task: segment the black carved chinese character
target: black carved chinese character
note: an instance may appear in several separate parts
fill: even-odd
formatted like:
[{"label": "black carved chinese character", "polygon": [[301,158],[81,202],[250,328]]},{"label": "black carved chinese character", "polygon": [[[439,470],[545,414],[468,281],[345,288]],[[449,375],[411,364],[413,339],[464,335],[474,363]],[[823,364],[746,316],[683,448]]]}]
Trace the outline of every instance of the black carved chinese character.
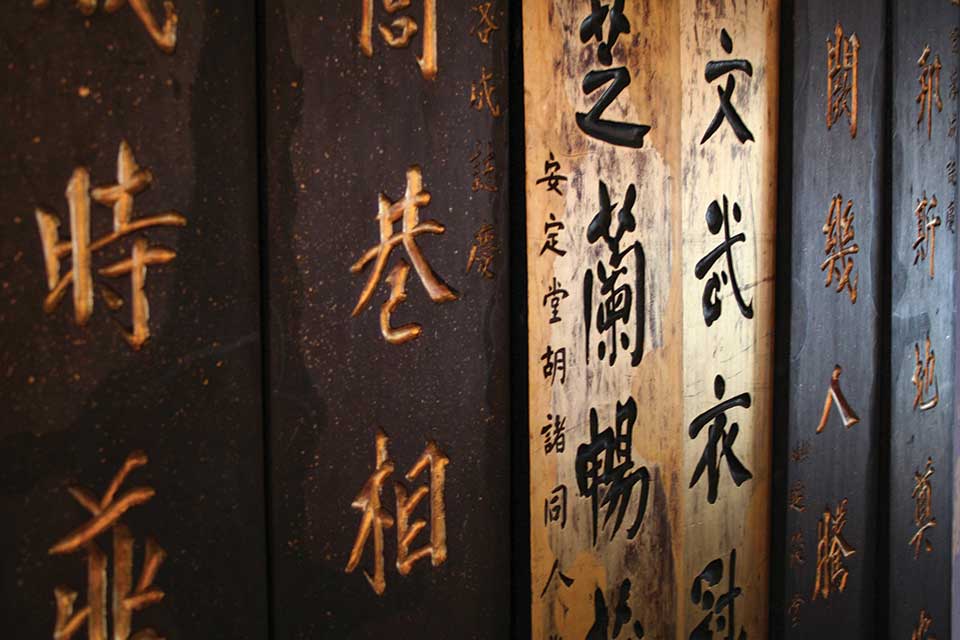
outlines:
[{"label": "black carved chinese character", "polygon": [[563,453],[565,449],[565,424],[566,418],[563,418],[559,415],[547,414],[548,423],[540,430],[544,440],[544,453],[548,454],[555,449],[557,453]]},{"label": "black carved chinese character", "polygon": [[[617,604],[614,612],[615,616],[612,636],[608,635],[609,625],[609,616],[603,591],[599,587],[595,589],[594,599],[595,621],[584,640],[604,640],[617,639],[622,631],[632,618],[632,611],[629,605],[631,583],[629,579],[625,579],[621,584]],[[644,639],[644,629],[639,621],[634,621],[632,627],[636,640]]]},{"label": "black carved chinese character", "polygon": [[[600,43],[598,49],[598,58],[603,65],[608,66],[612,64],[612,50],[621,34],[630,34],[630,23],[624,12],[624,0],[615,0],[612,11],[608,5],[601,5],[600,0],[591,0],[591,14],[582,21],[580,27],[580,38],[582,43],[586,43],[593,39]],[[609,14],[610,22],[607,40],[603,39],[603,28]]]},{"label": "black carved chinese character", "polygon": [[560,383],[565,384],[566,358],[565,360],[566,352],[565,348],[561,348],[554,351],[549,344],[545,352],[541,357],[540,360],[544,361],[543,369],[544,379],[549,379],[552,385],[556,380],[557,376],[560,375]]},{"label": "black carved chinese character", "polygon": [[543,298],[543,307],[550,303],[551,315],[550,324],[559,323],[562,319],[559,314],[559,306],[561,300],[566,298],[570,295],[566,290],[562,288],[557,278],[553,278],[551,287]]},{"label": "black carved chinese character", "polygon": [[548,579],[541,593],[540,598],[542,599],[546,593],[555,575],[558,575],[563,584],[567,587],[571,587],[575,580],[565,575],[559,568],[559,560],[555,559]]},{"label": "black carved chinese character", "polygon": [[[745,124],[731,101],[736,85],[736,81],[733,72],[738,71],[745,73],[748,77],[752,77],[753,70],[750,61],[743,59],[732,59],[719,61],[709,61],[705,68],[705,77],[708,82],[712,82],[728,73],[725,88],[717,88],[719,96],[720,105],[700,143],[705,143],[719,128],[723,121],[727,120],[741,143],[755,139]],[[733,41],[724,28],[721,32],[721,43],[724,51],[729,54],[733,52]]]},{"label": "black carved chinese character", "polygon": [[[630,348],[631,339],[627,332],[618,330],[618,322],[625,327],[630,323],[632,313],[634,322],[633,350],[631,357],[631,366],[637,366],[643,358],[645,315],[645,254],[641,244],[637,241],[621,250],[620,245],[625,233],[636,230],[636,221],[632,211],[636,198],[635,186],[631,184],[618,214],[618,228],[615,235],[611,235],[612,213],[618,203],[611,203],[607,186],[601,180],[599,190],[600,208],[588,227],[587,238],[591,245],[603,239],[611,253],[608,263],[598,262],[596,273],[602,299],[594,311],[593,297],[594,289],[594,272],[591,268],[586,271],[584,279],[584,308],[586,351],[586,362],[590,362],[591,340],[594,312],[596,316],[596,329],[602,336],[597,345],[598,356],[602,360],[609,354],[609,365],[616,363],[619,343],[624,349]],[[622,261],[633,252],[635,259],[633,282],[619,283],[619,277],[628,277],[629,267]]]},{"label": "black carved chinese character", "polygon": [[561,530],[565,527],[567,516],[567,487],[564,485],[558,485],[551,493],[550,497],[544,500],[544,525],[546,526],[552,522],[559,522]]},{"label": "black carved chinese character", "polygon": [[[735,598],[742,596],[742,589],[736,585],[736,551],[734,548],[730,554],[728,578],[728,591],[716,597],[709,588],[718,586],[723,577],[723,560],[718,558],[710,562],[695,579],[691,591],[691,599],[694,605],[700,605],[707,614],[689,636],[690,640],[712,640],[714,636],[714,628],[721,634],[726,631],[726,640],[747,640],[747,635],[741,626],[739,635],[736,635]],[[704,582],[708,588],[704,590]]]},{"label": "black carved chinese character", "polygon": [[565,228],[563,222],[557,220],[554,213],[549,213],[549,219],[544,225],[544,231],[546,238],[539,254],[542,255],[549,250],[562,258],[566,254],[566,250],[558,249],[559,237],[559,232]]},{"label": "black carved chinese character", "polygon": [[[721,207],[715,199],[708,207],[705,216],[708,229],[712,235],[718,235],[722,229],[724,241],[699,260],[695,267],[695,277],[701,281],[713,267],[717,260],[722,256],[726,257],[727,269],[712,273],[705,286],[702,297],[703,316],[707,326],[711,325],[721,316],[722,304],[719,293],[721,286],[730,284],[742,315],[748,319],[753,318],[752,301],[748,304],[744,301],[734,266],[732,250],[735,244],[745,241],[745,234],[741,232],[734,236],[730,235],[729,208],[728,198],[723,195]],[[734,203],[733,210],[734,220],[739,223],[742,217],[742,213],[738,203]]]},{"label": "black carved chinese character", "polygon": [[563,194],[559,187],[560,183],[568,180],[567,176],[559,174],[561,167],[561,163],[555,160],[552,150],[549,154],[549,160],[545,161],[544,166],[544,176],[536,180],[536,184],[547,183],[547,191],[552,191],[562,196]]},{"label": "black carved chinese character", "polygon": [[[616,431],[612,426],[599,433],[599,421],[596,409],[590,408],[590,442],[578,446],[575,468],[580,495],[591,499],[593,530],[593,545],[597,542],[599,507],[606,507],[606,513],[603,523],[599,528],[605,527],[615,512],[616,518],[610,539],[619,531],[631,500],[635,485],[640,482],[640,495],[635,520],[627,531],[627,539],[633,539],[639,531],[645,512],[648,499],[650,476],[645,466],[634,469],[632,445],[632,434],[637,415],[637,405],[632,397],[625,403],[616,402]],[[601,487],[605,488],[601,499]]]},{"label": "black carved chinese character", "polygon": [[[746,468],[733,451],[733,446],[739,433],[739,423],[733,422],[728,431],[726,412],[736,407],[751,408],[751,398],[749,393],[743,393],[717,405],[696,417],[689,427],[688,432],[690,439],[697,439],[704,426],[709,425],[707,443],[694,472],[688,488],[695,487],[705,470],[707,471],[708,483],[708,502],[712,504],[716,502],[720,471],[719,457],[724,458],[734,483],[738,487],[753,477],[751,472]],[[717,374],[714,383],[715,396],[719,402],[725,394],[725,379]],[[721,450],[718,454],[718,444]]]}]

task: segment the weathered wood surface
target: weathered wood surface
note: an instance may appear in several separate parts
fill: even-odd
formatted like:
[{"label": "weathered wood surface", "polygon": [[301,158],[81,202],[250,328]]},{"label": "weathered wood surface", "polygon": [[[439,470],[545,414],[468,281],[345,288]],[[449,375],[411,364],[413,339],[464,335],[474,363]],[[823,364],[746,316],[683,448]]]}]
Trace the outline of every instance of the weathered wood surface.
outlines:
[{"label": "weathered wood surface", "polygon": [[[777,237],[790,254],[789,271],[779,274],[779,285],[789,288],[789,330],[779,337],[790,357],[779,388],[785,407],[778,433],[783,442],[774,463],[779,475],[773,506],[779,534],[774,538],[773,636],[784,638],[835,637],[876,638],[878,566],[878,483],[881,471],[881,402],[888,400],[878,371],[887,367],[881,356],[881,308],[883,292],[886,181],[884,177],[889,128],[886,123],[885,102],[889,84],[885,64],[887,42],[884,2],[791,2],[792,46],[792,106],[781,138],[792,148],[791,166],[782,167],[782,181],[792,195],[789,209],[790,223]],[[854,552],[840,561],[840,571],[824,592],[822,578],[834,530],[821,530],[825,510],[836,516],[841,501],[847,501],[846,522],[840,535]],[[835,366],[841,366],[838,386],[852,413],[845,417],[838,402],[832,401],[823,428],[818,431]],[[850,261],[849,285],[841,283]]]},{"label": "weathered wood surface", "polygon": [[[956,139],[958,52],[958,7],[948,2],[896,0],[893,5],[892,44],[893,76],[891,257],[890,436],[889,502],[889,621],[891,637],[910,637],[929,617],[929,628],[916,638],[951,637],[951,543],[953,461],[955,352],[952,344],[955,328],[953,294],[955,289],[956,225],[950,212],[956,201]],[[927,514],[918,513],[918,477],[925,475],[929,459],[932,471],[928,481],[933,494]],[[931,517],[938,524],[926,529],[918,551],[910,541]],[[918,243],[918,206],[926,197],[929,206],[919,209],[928,240]],[[917,404],[917,379],[930,381]],[[929,95],[923,92],[923,78],[931,78]],[[933,357],[928,357],[926,346],[928,336]],[[937,392],[939,399],[935,406],[929,406]]]},{"label": "weathered wood surface", "polygon": [[[50,555],[55,543],[92,517],[67,490],[83,486],[99,499],[129,454],[143,449],[150,462],[124,482],[118,496],[135,486],[150,487],[156,495],[122,515],[136,542],[133,580],[140,574],[145,538],[153,536],[166,554],[153,583],[164,592],[163,600],[133,613],[133,633],[149,627],[169,640],[203,637],[267,638],[261,414],[256,139],[255,33],[252,4],[227,0],[175,1],[178,20],[176,50],[168,54],[155,44],[131,6],[84,16],[72,1],[53,1],[44,9],[19,0],[5,3],[0,35],[0,155],[0,514],[0,618],[6,638],[52,638],[56,615],[54,589],[63,586],[77,592],[76,611],[91,603],[83,551]],[[175,210],[186,226],[157,226],[119,238],[92,252],[92,313],[85,325],[77,322],[73,286],[47,315],[48,278],[35,211],[39,206],[59,217],[61,240],[81,240],[83,223],[72,223],[65,190],[76,169],[86,167],[92,188],[117,182],[120,141],[127,141],[137,164],[152,175],[152,182],[134,196],[130,222]],[[138,302],[129,273],[113,278],[97,271],[132,255],[141,241],[176,253],[170,262],[147,264],[143,298]],[[89,213],[91,243],[112,233],[114,210],[91,199]],[[124,337],[142,300],[149,302],[149,339],[136,351]],[[118,566],[109,529],[94,539],[113,567]],[[165,16],[160,2],[148,3],[161,27]],[[60,275],[77,266],[64,254]],[[88,637],[86,624],[75,637]]]},{"label": "weathered wood surface", "polygon": [[[722,562],[723,580],[702,589],[718,596],[727,591],[735,551],[735,625],[757,639],[767,634],[770,452],[770,393],[776,162],[775,158],[779,15],[776,3],[649,2],[624,8],[631,32],[621,35],[604,63],[596,39],[582,44],[579,25],[590,13],[590,3],[569,1],[524,4],[525,85],[526,89],[531,508],[532,637],[608,637],[604,622],[615,625],[621,600],[631,609],[625,627],[637,636],[640,622],[647,637],[687,637],[709,614],[691,595],[697,577],[715,560]],[[620,252],[640,242],[645,260],[643,286],[636,284],[636,251],[614,266],[627,268],[617,285],[632,284],[634,295],[642,295],[644,349],[641,362],[634,363],[636,309],[601,355],[596,345],[610,336],[597,331],[597,307],[605,303],[598,274],[611,267],[609,244],[586,234],[603,201],[601,180],[612,204],[610,235],[615,236],[633,185],[635,226],[620,238]],[[712,427],[707,423],[695,438],[688,435],[690,423],[717,404],[714,381],[718,374],[726,378],[725,401],[749,392],[751,406],[728,409],[727,431],[740,424],[732,450],[753,476],[735,487],[725,457],[718,457],[717,501],[708,503],[709,471],[692,483]],[[705,325],[702,295],[710,274],[729,270],[724,256],[699,279],[694,266],[723,240],[709,231],[704,216],[714,199],[720,207],[726,194],[732,235],[746,234],[733,250],[737,279],[753,318],[745,318],[726,280],[719,291],[723,311],[710,328]],[[589,71],[627,67],[631,82],[606,111],[607,120],[650,125],[641,148],[611,144],[585,134],[574,114],[589,112],[606,86],[585,93],[581,85]],[[595,526],[589,476],[582,493],[577,476],[591,458],[602,465],[606,456],[623,480],[645,468],[649,483],[645,515],[631,539],[646,479],[635,477],[622,522],[618,527],[616,508],[605,524],[612,483],[599,481]],[[750,59],[751,75],[736,69],[732,101],[755,139],[742,144],[727,120],[701,145],[719,105],[717,86],[725,87],[727,73],[708,82],[704,76],[708,60]],[[542,429],[558,415],[565,419],[566,450],[545,447]],[[566,526],[545,517],[554,489],[567,488]],[[548,349],[566,349],[566,380],[543,370]],[[542,182],[551,153],[566,178],[559,195]],[[561,320],[552,324],[553,310],[544,300],[555,280],[570,294],[559,305]],[[564,256],[542,248],[554,231]],[[733,54],[723,51],[722,28],[732,37]],[[591,437],[591,410],[596,410],[596,435]],[[609,364],[612,344],[618,349],[616,362]],[[601,35],[609,43],[610,17]],[[733,203],[739,204],[740,220],[734,220]],[[603,435],[610,426],[613,445]]]},{"label": "weathered wood surface", "polygon": [[[292,0],[267,3],[265,116],[270,325],[271,457],[275,623],[278,638],[403,638],[424,637],[507,638],[510,632],[510,525],[508,305],[507,4],[499,1],[486,8],[496,27],[484,43],[480,3],[451,4],[417,0],[391,16],[380,1],[372,2],[369,58],[361,48],[364,3]],[[394,203],[404,198],[408,169],[419,165],[429,204],[420,208],[420,222],[434,220],[445,227],[444,233],[423,233],[412,239],[433,272],[459,296],[441,303],[431,301],[408,246],[396,245],[367,306],[351,317],[374,265],[352,274],[351,266],[381,239],[377,218],[380,193]],[[426,557],[414,563],[408,576],[398,571],[398,513],[395,483],[430,489],[429,470],[412,479],[405,477],[431,441],[447,456],[445,488],[446,559]],[[378,595],[363,574],[376,578],[375,532],[370,533],[356,567],[346,572],[365,512],[352,506],[377,467],[377,429],[388,435],[393,472],[382,479],[381,506],[396,521],[383,531],[383,593]],[[404,344],[389,344],[380,333],[381,310],[392,293],[387,277],[403,259],[412,266],[406,282],[407,299],[392,312],[392,326],[419,322],[423,334]],[[416,21],[418,30],[405,49],[388,47],[379,27],[403,16]],[[411,543],[411,551],[429,545],[437,530],[429,514],[436,492],[430,491],[411,518],[428,524]],[[485,224],[495,238],[486,278],[481,271],[484,249],[468,264]],[[436,6],[436,73],[430,72],[425,38],[432,30],[426,6]],[[472,85],[483,98],[478,111],[471,103]],[[481,85],[486,70],[490,101]]]}]

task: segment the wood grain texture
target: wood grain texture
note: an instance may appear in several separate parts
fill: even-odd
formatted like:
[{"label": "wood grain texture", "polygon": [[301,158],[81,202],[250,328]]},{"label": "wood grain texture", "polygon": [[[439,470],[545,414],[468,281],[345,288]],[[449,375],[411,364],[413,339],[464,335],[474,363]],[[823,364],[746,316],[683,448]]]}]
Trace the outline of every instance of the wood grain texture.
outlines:
[{"label": "wood grain texture", "polygon": [[[935,0],[912,2],[897,0],[893,4],[892,45],[893,61],[891,261],[890,426],[889,616],[891,637],[910,637],[918,628],[923,610],[932,621],[925,637],[951,638],[951,543],[953,457],[955,351],[951,348],[955,329],[953,294],[955,286],[956,233],[948,219],[948,207],[957,197],[955,178],[951,180],[949,163],[956,161],[956,130],[951,131],[951,119],[957,117],[958,103],[954,88],[960,62],[956,32],[960,7]],[[918,554],[911,542],[919,527],[916,523],[916,473],[924,474],[928,458],[933,466],[931,512],[937,523],[923,537],[932,545],[928,552],[923,543]],[[918,346],[924,371],[927,363],[925,344],[928,335],[935,355],[935,376],[940,398],[936,406],[926,410],[915,407]],[[923,51],[929,46],[928,64],[940,63],[940,110],[935,97],[924,118],[919,121]],[[926,195],[940,204],[926,212],[928,221],[938,217],[935,251],[932,244],[914,245],[918,236],[917,205]],[[933,385],[924,394],[924,402],[936,391]],[[925,257],[916,260],[919,247],[927,250]]]},{"label": "wood grain texture", "polygon": [[[792,76],[794,99],[789,111],[792,125],[781,133],[792,140],[791,164],[782,176],[791,193],[789,238],[779,235],[790,252],[790,271],[781,275],[780,284],[790,287],[789,332],[777,337],[788,345],[789,360],[783,372],[784,422],[778,426],[785,442],[773,464],[783,475],[772,506],[783,527],[773,543],[775,568],[774,635],[785,638],[804,638],[843,630],[844,637],[875,638],[875,604],[877,584],[878,504],[877,483],[880,476],[881,390],[877,369],[886,366],[880,359],[881,306],[884,286],[882,248],[887,226],[884,170],[888,139],[885,106],[889,80],[884,72],[887,42],[883,3],[868,1],[842,3],[818,1],[791,3],[794,34]],[[842,535],[856,552],[843,560],[849,578],[841,592],[834,583],[828,596],[814,596],[818,564],[818,525],[827,507],[833,512],[844,498],[850,502]],[[857,38],[857,135],[850,134],[851,112],[828,128],[828,42],[837,43],[837,24],[841,29],[841,47],[846,40],[852,67],[852,38]],[[828,287],[823,266],[829,236],[823,230],[837,195],[853,214],[852,237],[845,247],[857,247],[850,276],[857,293],[853,303],[849,287],[838,291],[836,276]],[[836,401],[830,409],[825,427],[817,433],[820,410],[830,389],[831,373],[837,364],[843,369],[838,384],[860,422],[846,427]],[[852,89],[846,104],[853,105]]]},{"label": "wood grain texture", "polygon": [[[640,149],[612,145],[588,136],[576,125],[575,113],[589,111],[602,90],[586,95],[580,85],[588,71],[609,68],[598,61],[596,41],[583,44],[577,33],[591,3],[566,0],[524,5],[525,84],[526,88],[531,507],[532,637],[580,638],[597,629],[597,590],[602,593],[612,627],[625,578],[630,580],[630,622],[641,622],[647,638],[688,637],[707,613],[690,599],[695,578],[716,558],[728,569],[731,551],[736,550],[736,625],[756,639],[767,635],[767,549],[769,528],[771,331],[772,327],[778,5],[774,3],[645,2],[624,7],[632,29],[612,48],[612,66],[629,68],[631,83],[606,112],[609,119],[652,126]],[[644,358],[634,367],[624,348],[613,365],[597,357],[597,331],[584,325],[584,279],[609,257],[605,244],[589,242],[586,231],[601,205],[600,180],[607,186],[615,222],[631,184],[636,188],[636,229],[623,236],[623,244],[641,242],[645,257]],[[647,468],[650,496],[638,534],[631,540],[627,531],[637,511],[641,483],[637,483],[618,532],[614,517],[604,526],[603,487],[595,541],[590,498],[579,495],[576,470],[577,449],[591,441],[590,410],[596,409],[599,431],[616,426],[616,406],[633,398],[638,410],[632,441],[632,469]],[[733,449],[754,477],[736,488],[721,456],[717,502],[707,503],[707,474],[688,489],[709,435],[706,426],[694,440],[687,435],[690,422],[715,405],[714,376],[727,378],[728,398],[749,391],[751,409],[728,417],[741,426]],[[693,266],[721,241],[708,230],[704,216],[712,200],[730,200],[732,232],[747,236],[733,251],[740,286],[755,313],[750,321],[742,317],[729,286],[721,288],[722,315],[706,328],[702,306],[704,280],[696,277]],[[726,121],[704,145],[699,144],[719,106],[717,89],[727,76],[708,83],[704,77],[707,61],[746,57],[752,62],[752,77],[738,72],[732,100],[756,139],[742,145]],[[543,521],[544,505],[559,484],[568,487],[568,520],[564,528]],[[549,414],[566,417],[566,451],[546,452],[541,433]],[[542,359],[548,348],[566,348],[566,382],[545,380]],[[537,182],[552,151],[569,180],[559,195]],[[556,278],[571,294],[561,303],[562,321],[551,324],[552,311],[542,300]],[[565,223],[559,239],[565,256],[541,251],[550,214]],[[721,28],[733,38],[733,55],[722,51]],[[554,565],[573,581],[569,586],[550,576]],[[742,207],[742,221],[732,220],[733,201]]]}]

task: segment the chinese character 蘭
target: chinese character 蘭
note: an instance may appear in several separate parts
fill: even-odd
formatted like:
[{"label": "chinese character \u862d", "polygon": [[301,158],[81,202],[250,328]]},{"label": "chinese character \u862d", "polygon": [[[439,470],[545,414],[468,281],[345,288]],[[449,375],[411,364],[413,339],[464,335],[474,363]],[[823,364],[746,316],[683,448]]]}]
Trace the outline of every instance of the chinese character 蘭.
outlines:
[{"label": "chinese character \u862d", "polygon": [[[458,299],[457,295],[445,284],[434,273],[416,242],[416,236],[426,233],[441,234],[446,230],[443,225],[433,220],[420,223],[419,210],[430,203],[431,195],[423,189],[422,173],[419,166],[414,165],[406,172],[407,185],[404,198],[392,203],[385,194],[380,193],[377,219],[379,223],[380,243],[369,249],[349,268],[353,274],[362,272],[370,262],[374,262],[374,267],[352,313],[354,317],[358,316],[368,304],[385,270],[390,254],[396,246],[402,244],[431,299],[438,304]],[[423,328],[418,324],[412,323],[398,327],[391,327],[390,317],[395,308],[406,299],[406,284],[410,269],[409,264],[401,258],[386,278],[391,287],[391,296],[382,308],[380,316],[381,333],[389,344],[402,344],[419,337]],[[395,233],[394,224],[402,218],[402,232]]]},{"label": "chinese character \u862d", "polygon": [[[600,209],[595,215],[588,227],[587,238],[591,245],[603,240],[610,254],[608,262],[598,261],[596,273],[601,299],[594,310],[593,300],[594,288],[594,271],[588,268],[584,277],[584,308],[586,351],[586,362],[590,361],[591,343],[594,313],[596,318],[595,329],[602,336],[597,345],[598,356],[602,361],[609,352],[609,362],[611,366],[617,361],[618,345],[625,349],[630,347],[631,339],[627,332],[618,330],[618,322],[628,327],[633,316],[634,332],[631,365],[636,366],[642,361],[644,342],[645,314],[645,254],[641,243],[636,241],[621,250],[621,242],[625,234],[636,230],[636,221],[632,210],[636,197],[635,187],[631,183],[618,213],[616,234],[611,234],[612,214],[618,203],[611,203],[607,185],[601,180],[599,186]],[[619,283],[619,277],[629,274],[629,266],[624,261],[632,253],[634,257],[634,282]]]},{"label": "chinese character \u862d", "polygon": [[[77,167],[69,181],[66,193],[70,212],[70,240],[61,242],[59,235],[60,218],[38,207],[36,217],[41,239],[49,291],[43,306],[46,313],[52,313],[72,285],[75,323],[84,326],[92,316],[94,301],[94,273],[92,258],[95,253],[125,236],[153,227],[178,227],[186,225],[186,219],[175,211],[133,220],[134,198],[152,183],[152,174],[138,165],[128,142],[122,141],[118,152],[117,184],[91,189],[88,170]],[[97,274],[110,278],[129,275],[131,288],[131,329],[124,331],[124,336],[132,349],[139,350],[149,339],[149,304],[144,290],[148,266],[170,263],[177,255],[173,250],[149,246],[144,238],[136,238],[129,257],[97,270]],[[113,231],[91,242],[90,197],[98,203],[113,208]],[[98,288],[109,309],[116,310],[123,306],[123,299],[107,285],[98,283]],[[60,275],[60,261],[69,255],[73,266],[64,276]]]}]

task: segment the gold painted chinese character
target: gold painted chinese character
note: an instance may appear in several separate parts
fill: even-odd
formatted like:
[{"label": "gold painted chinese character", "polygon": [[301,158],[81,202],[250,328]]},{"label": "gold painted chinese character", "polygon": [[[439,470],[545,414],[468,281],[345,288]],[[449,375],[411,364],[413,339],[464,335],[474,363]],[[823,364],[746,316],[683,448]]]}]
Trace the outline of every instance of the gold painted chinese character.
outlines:
[{"label": "gold painted chinese character", "polygon": [[940,78],[942,66],[938,55],[934,56],[932,61],[930,60],[931,52],[929,45],[926,45],[917,63],[920,68],[920,74],[918,79],[921,89],[916,98],[916,103],[920,105],[917,120],[917,129],[926,119],[928,140],[932,138],[932,126],[933,108],[936,107],[937,112],[942,112],[943,105],[940,93]]},{"label": "gold painted chinese character", "polygon": [[498,188],[497,184],[498,178],[495,165],[495,156],[491,143],[486,143],[486,152],[484,152],[483,144],[478,142],[475,148],[475,152],[470,158],[470,162],[472,166],[473,177],[472,188],[473,192],[485,191],[490,192],[497,192]]},{"label": "gold painted chinese character", "polygon": [[808,440],[802,440],[795,445],[791,450],[790,456],[792,461],[799,464],[807,460],[810,453],[810,444]]},{"label": "gold painted chinese character", "polygon": [[[363,573],[376,594],[382,595],[386,587],[384,551],[384,529],[397,525],[397,570],[402,575],[408,575],[417,561],[429,556],[433,567],[443,564],[447,557],[444,494],[445,470],[449,460],[434,442],[429,442],[424,452],[416,463],[405,475],[407,481],[412,482],[429,467],[429,486],[420,486],[411,494],[401,482],[394,482],[396,501],[396,519],[382,506],[381,497],[382,488],[388,476],[393,473],[395,466],[388,456],[389,439],[381,429],[376,436],[376,468],[352,504],[353,508],[362,512],[361,524],[345,570],[349,574],[358,566],[371,531],[374,537],[374,575]],[[430,543],[411,552],[410,547],[428,523],[422,520],[411,520],[418,505],[429,493]]]},{"label": "gold painted chinese character", "polygon": [[[437,46],[437,0],[423,0],[422,33],[423,43],[421,55],[416,58],[424,79],[433,80],[438,75]],[[392,48],[406,48],[412,39],[422,28],[411,16],[402,15],[393,19],[389,25],[379,24],[378,29],[385,43]],[[374,17],[374,0],[362,0],[362,21],[359,41],[362,54],[371,59],[374,52],[372,32]],[[411,0],[383,0],[383,7],[391,16],[400,10],[410,8]]]},{"label": "gold painted chinese character", "polygon": [[495,23],[492,10],[493,2],[482,2],[472,7],[471,10],[479,15],[479,22],[470,29],[470,33],[476,35],[482,44],[488,44],[493,31],[499,30],[499,26]]},{"label": "gold painted chinese character", "polygon": [[834,33],[836,41],[827,40],[827,98],[828,102],[826,114],[827,129],[831,129],[834,124],[839,121],[843,114],[847,115],[850,123],[849,128],[851,138],[855,138],[857,133],[858,107],[858,82],[860,41],[855,33],[845,38],[842,25],[838,21]]},{"label": "gold painted chinese character", "polygon": [[[147,456],[140,451],[129,455],[120,471],[115,475],[105,494],[99,499],[84,488],[69,488],[70,495],[93,516],[90,520],[70,533],[50,548],[49,555],[63,555],[83,552],[86,556],[88,583],[87,603],[81,610],[75,611],[77,592],[62,586],[55,589],[57,612],[53,637],[57,640],[68,640],[78,633],[86,622],[88,640],[108,640],[107,595],[107,579],[108,557],[96,543],[96,538],[108,530],[112,531],[113,564],[111,610],[111,640],[126,640],[131,637],[133,612],[157,603],[164,598],[164,592],[152,584],[166,554],[153,538],[147,538],[143,566],[138,580],[133,583],[134,538],[130,529],[119,520],[130,509],[145,503],[155,496],[155,490],[149,487],[136,487],[118,495],[121,486],[132,471],[147,464]],[[159,636],[151,628],[135,633],[134,640],[160,640]]]},{"label": "gold painted chinese character", "polygon": [[932,501],[932,487],[931,478],[935,471],[931,458],[928,458],[924,472],[915,471],[915,486],[911,495],[915,502],[914,520],[917,530],[908,544],[914,548],[915,558],[919,558],[921,550],[925,549],[927,553],[932,552],[932,544],[926,537],[928,530],[938,526],[933,514]]},{"label": "gold painted chinese character", "polygon": [[799,593],[795,593],[791,600],[788,611],[791,621],[791,627],[797,627],[800,622],[800,611],[802,607],[806,602],[804,598]]},{"label": "gold painted chinese character", "polygon": [[845,539],[842,532],[846,522],[848,500],[843,498],[833,514],[827,506],[817,524],[818,538],[816,574],[812,600],[819,598],[828,599],[833,589],[843,593],[847,585],[848,571],[844,564],[844,560],[857,552]]},{"label": "gold painted chinese character", "polygon": [[[406,172],[407,184],[404,199],[392,203],[385,194],[380,193],[378,216],[380,235],[380,244],[366,251],[360,259],[351,266],[351,272],[356,274],[364,270],[370,262],[374,262],[374,267],[352,313],[354,317],[358,316],[369,302],[385,270],[390,254],[396,246],[402,244],[430,298],[438,304],[458,299],[457,295],[438,278],[431,268],[416,242],[416,236],[426,233],[441,234],[446,230],[443,225],[433,220],[420,223],[419,210],[430,204],[431,195],[423,189],[422,173],[419,166],[414,165]],[[411,323],[398,327],[392,327],[390,323],[391,314],[406,298],[406,284],[410,269],[409,264],[402,258],[386,278],[391,287],[391,296],[381,309],[380,320],[381,333],[389,344],[402,344],[419,337],[423,329],[419,324]],[[402,232],[394,233],[394,224],[402,219]]]},{"label": "gold painted chinese character", "polygon": [[[915,343],[915,368],[911,381],[917,390],[913,404],[914,411],[918,408],[923,411],[936,407],[939,401],[939,390],[935,372],[936,356],[931,347],[931,341],[928,334],[925,341],[924,359],[921,360],[919,344]],[[934,394],[928,395],[932,388]]]},{"label": "gold painted chinese character", "polygon": [[839,365],[835,365],[831,378],[830,386],[827,393],[820,421],[816,430],[817,434],[821,433],[827,425],[830,412],[834,402],[836,401],[844,426],[848,429],[859,422],[859,418],[846,399],[839,385],[839,378],[842,373],[842,369]]},{"label": "gold painted chinese character", "polygon": [[936,637],[932,635],[928,635],[932,623],[932,619],[925,610],[921,609],[918,624],[912,633],[911,640],[936,640]]},{"label": "gold painted chinese character", "polygon": [[792,534],[790,544],[789,566],[792,568],[797,568],[805,564],[805,543],[803,537],[802,532],[798,530]]},{"label": "gold painted chinese character", "polygon": [[470,250],[466,270],[468,274],[475,264],[478,272],[485,278],[492,279],[495,275],[490,268],[497,248],[495,232],[493,226],[489,224],[483,224],[475,234],[474,238],[474,242]]},{"label": "gold painted chinese character", "polygon": [[[163,28],[159,27],[149,5],[151,0],[104,0],[103,9],[108,13],[113,13],[125,6],[128,2],[154,42],[165,53],[172,54],[176,48],[178,17],[174,3],[168,0],[163,2],[165,17]],[[92,15],[96,11],[98,0],[76,0],[75,5],[86,16]],[[49,6],[49,0],[33,0],[32,4],[34,8],[45,8]]]},{"label": "gold painted chinese character", "polygon": [[796,481],[789,490],[788,503],[788,507],[798,512],[805,512],[805,487],[802,482]]},{"label": "gold painted chinese character", "polygon": [[471,88],[470,103],[472,107],[479,111],[483,110],[486,105],[493,117],[500,117],[501,113],[501,108],[499,104],[495,99],[496,86],[493,82],[494,77],[492,72],[488,72],[485,66],[482,66],[479,84],[475,82],[471,83]]},{"label": "gold painted chinese character", "polygon": [[[77,168],[68,184],[66,192],[70,213],[70,240],[61,242],[59,234],[60,220],[56,215],[39,208],[35,211],[42,245],[49,292],[42,306],[47,313],[52,313],[72,286],[75,323],[84,326],[92,315],[94,303],[94,283],[93,254],[123,237],[153,227],[186,225],[186,219],[175,211],[133,220],[134,197],[152,183],[152,173],[137,166],[131,147],[124,141],[120,146],[117,163],[117,184],[91,189],[88,170]],[[168,263],[176,257],[176,252],[160,247],[150,247],[144,238],[136,238],[130,257],[97,270],[99,275],[111,278],[129,275],[131,282],[131,308],[132,328],[123,334],[133,349],[139,350],[149,338],[149,305],[144,289],[148,266]],[[113,231],[91,242],[91,196],[96,203],[113,208]],[[109,309],[116,312],[123,304],[122,298],[107,285],[98,283],[98,289]],[[61,277],[61,260],[69,255],[72,262],[71,269]]]},{"label": "gold painted chinese character", "polygon": [[935,194],[929,199],[924,191],[922,198],[918,199],[914,214],[917,224],[917,235],[912,245],[915,252],[914,265],[927,260],[929,253],[929,270],[930,278],[933,279],[935,274],[935,262],[936,232],[941,223],[941,218],[931,213],[939,205]]},{"label": "gold painted chinese character", "polygon": [[832,285],[836,276],[837,293],[847,289],[852,303],[857,302],[859,273],[851,281],[850,276],[854,266],[853,255],[859,253],[859,245],[853,242],[855,235],[853,226],[854,220],[852,200],[848,200],[844,208],[842,195],[838,194],[832,200],[827,219],[821,230],[826,237],[824,252],[828,257],[821,265],[821,271],[827,270],[826,288]]}]

